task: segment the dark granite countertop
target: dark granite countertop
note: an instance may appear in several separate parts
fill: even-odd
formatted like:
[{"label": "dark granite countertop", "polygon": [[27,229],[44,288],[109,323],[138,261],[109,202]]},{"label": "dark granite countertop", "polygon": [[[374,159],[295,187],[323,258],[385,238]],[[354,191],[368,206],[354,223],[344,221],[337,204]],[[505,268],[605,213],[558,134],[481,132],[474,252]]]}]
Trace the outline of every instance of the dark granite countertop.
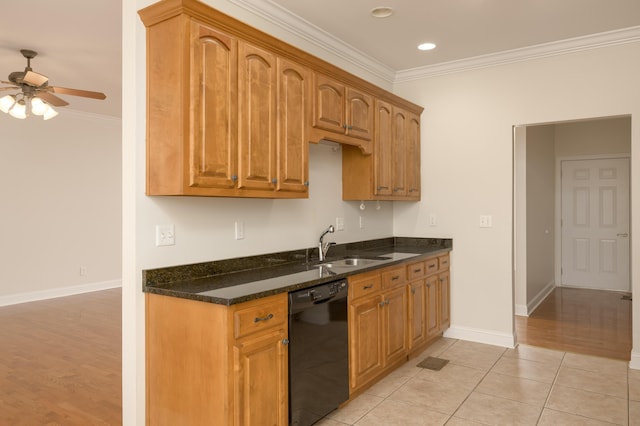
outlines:
[{"label": "dark granite countertop", "polygon": [[143,291],[145,292],[191,299],[217,304],[230,305],[280,293],[288,292],[332,281],[379,268],[396,264],[418,256],[444,253],[452,250],[452,239],[391,237],[382,239],[337,245],[330,248],[326,262],[347,257],[386,257],[374,264],[356,267],[334,267],[330,268],[318,266],[318,248],[306,249],[224,260],[146,270],[143,270]]}]

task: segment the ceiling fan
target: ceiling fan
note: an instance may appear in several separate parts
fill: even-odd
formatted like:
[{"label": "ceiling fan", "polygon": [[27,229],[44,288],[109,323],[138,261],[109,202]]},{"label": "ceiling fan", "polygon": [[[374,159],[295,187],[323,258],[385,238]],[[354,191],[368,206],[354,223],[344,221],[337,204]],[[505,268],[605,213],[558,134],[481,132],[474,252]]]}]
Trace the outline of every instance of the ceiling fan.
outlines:
[{"label": "ceiling fan", "polygon": [[101,100],[107,98],[104,93],[49,85],[47,77],[32,70],[30,61],[37,55],[36,51],[25,49],[19,50],[27,60],[27,65],[24,71],[18,71],[10,73],[7,81],[0,80],[1,84],[10,85],[6,87],[0,87],[0,91],[19,90],[17,94],[11,94],[0,98],[0,110],[11,115],[16,118],[26,118],[29,113],[42,116],[46,120],[52,118],[58,114],[53,108],[70,104],[54,94],[60,94],[78,96]]}]

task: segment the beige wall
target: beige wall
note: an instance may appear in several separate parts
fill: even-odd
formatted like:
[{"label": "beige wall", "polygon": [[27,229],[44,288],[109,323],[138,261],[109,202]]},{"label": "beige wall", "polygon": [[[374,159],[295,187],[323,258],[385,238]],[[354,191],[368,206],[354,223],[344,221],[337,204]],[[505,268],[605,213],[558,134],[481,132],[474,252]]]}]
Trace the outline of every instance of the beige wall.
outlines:
[{"label": "beige wall", "polygon": [[[0,177],[2,236],[0,243],[0,256],[2,263],[0,270],[0,306],[34,300],[117,286],[121,285],[121,125],[119,119],[79,113],[65,108],[53,120],[45,121],[38,117],[19,120],[4,113],[0,114]],[[86,268],[86,275],[80,275],[80,266]]]},{"label": "beige wall", "polygon": [[629,154],[631,148],[630,144],[631,138],[631,117],[620,117],[605,118],[597,120],[580,121],[555,124],[556,153],[557,157],[580,156],[585,156],[603,154]]},{"label": "beige wall", "polygon": [[554,126],[528,126],[526,144],[526,198],[527,202],[526,225],[526,251],[527,267],[526,291],[527,311],[536,304],[538,296],[543,296],[546,289],[554,286],[555,239],[555,193],[556,187]]},{"label": "beige wall", "polygon": [[[397,84],[396,92],[426,107],[422,117],[422,175],[424,192],[421,202],[416,204],[395,204],[394,209],[394,232],[398,235],[445,236],[454,238],[452,261],[452,327],[447,335],[508,345],[514,342],[513,314],[514,296],[512,263],[513,209],[512,182],[513,168],[512,125],[631,115],[632,170],[640,159],[640,121],[634,118],[640,116],[640,43],[601,48],[559,56],[428,78]],[[632,363],[640,364],[640,314],[634,317],[634,353]],[[632,227],[640,225],[639,194],[632,194]],[[493,215],[493,228],[479,228],[479,215]],[[632,264],[640,263],[640,242],[632,240]],[[437,227],[427,227],[427,219],[432,212],[440,219]],[[632,289],[640,290],[640,279],[633,276]],[[637,192],[640,185],[631,183]]]}]

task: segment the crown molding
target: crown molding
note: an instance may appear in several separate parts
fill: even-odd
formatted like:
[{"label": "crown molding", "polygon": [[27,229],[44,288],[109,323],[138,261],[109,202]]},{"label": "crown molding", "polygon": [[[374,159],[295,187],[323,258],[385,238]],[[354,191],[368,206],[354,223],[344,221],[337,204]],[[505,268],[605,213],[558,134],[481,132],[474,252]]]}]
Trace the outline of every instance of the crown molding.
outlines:
[{"label": "crown molding", "polygon": [[397,71],[321,29],[308,21],[269,0],[228,0],[232,3],[282,28],[300,38],[380,78],[393,84],[425,78],[514,63],[554,56],[569,54],[586,50],[630,43],[640,42],[640,26],[632,27],[552,42],[484,55],[420,67]]},{"label": "crown molding", "polygon": [[374,75],[387,82],[393,83],[396,77],[396,71],[392,68],[366,54],[316,26],[310,22],[291,12],[277,4],[267,0],[228,0],[232,3],[282,28],[298,37],[347,62]]},{"label": "crown molding", "polygon": [[490,54],[421,67],[398,71],[393,83],[397,83],[431,77],[512,63],[526,61],[548,57],[569,54],[581,51],[630,43],[640,42],[640,26],[627,28],[568,39]]}]

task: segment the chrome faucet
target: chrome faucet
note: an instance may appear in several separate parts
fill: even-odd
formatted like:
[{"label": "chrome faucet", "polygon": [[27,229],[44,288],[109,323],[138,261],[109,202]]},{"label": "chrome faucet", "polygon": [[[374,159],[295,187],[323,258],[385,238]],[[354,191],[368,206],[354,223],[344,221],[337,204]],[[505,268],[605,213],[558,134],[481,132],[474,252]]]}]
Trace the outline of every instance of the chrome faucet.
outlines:
[{"label": "chrome faucet", "polygon": [[323,240],[324,236],[328,233],[333,233],[334,229],[333,225],[331,225],[325,230],[324,230],[319,239],[319,261],[324,261],[328,250],[331,246],[337,244],[334,242],[330,242],[324,243]]}]

